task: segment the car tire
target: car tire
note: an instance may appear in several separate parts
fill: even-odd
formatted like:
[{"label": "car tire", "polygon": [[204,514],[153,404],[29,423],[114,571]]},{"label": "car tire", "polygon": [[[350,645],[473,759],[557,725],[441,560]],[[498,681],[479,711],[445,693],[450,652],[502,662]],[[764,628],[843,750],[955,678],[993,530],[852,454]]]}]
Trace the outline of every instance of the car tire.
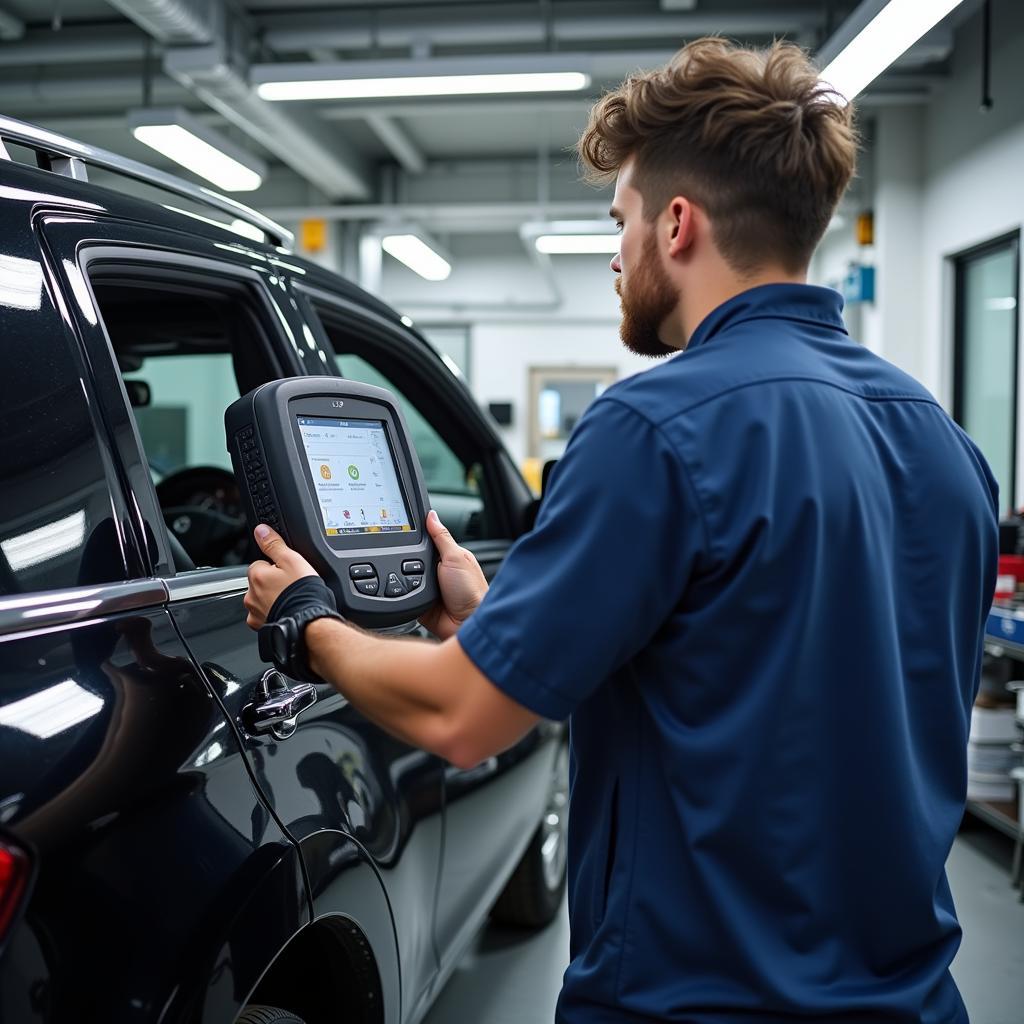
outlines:
[{"label": "car tire", "polygon": [[557,914],[561,906],[566,886],[566,872],[569,756],[567,743],[564,739],[559,745],[551,775],[544,816],[526,851],[492,910],[491,917],[498,924],[520,927],[538,928],[548,924]]},{"label": "car tire", "polygon": [[250,1004],[246,1006],[236,1020],[236,1024],[306,1024],[302,1019],[290,1011],[267,1005]]}]

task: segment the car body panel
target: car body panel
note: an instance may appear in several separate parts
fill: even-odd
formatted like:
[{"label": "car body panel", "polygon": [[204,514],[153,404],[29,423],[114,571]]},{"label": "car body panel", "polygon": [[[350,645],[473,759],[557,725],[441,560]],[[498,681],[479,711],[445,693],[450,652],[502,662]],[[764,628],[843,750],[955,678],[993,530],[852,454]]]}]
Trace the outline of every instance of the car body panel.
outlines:
[{"label": "car body panel", "polygon": [[[294,933],[309,916],[298,854],[252,788],[244,758],[221,709],[198,674],[165,609],[155,608],[58,629],[10,634],[0,644],[0,690],[4,703],[2,791],[6,828],[34,851],[39,868],[31,901],[9,944],[0,973],[0,1019],[26,1024],[91,1020],[150,1021],[161,1018],[179,990],[201,992],[206,978],[223,970],[222,943],[231,937],[231,994],[236,1012],[274,943]],[[258,932],[234,932],[230,924],[249,900],[263,908]]]}]

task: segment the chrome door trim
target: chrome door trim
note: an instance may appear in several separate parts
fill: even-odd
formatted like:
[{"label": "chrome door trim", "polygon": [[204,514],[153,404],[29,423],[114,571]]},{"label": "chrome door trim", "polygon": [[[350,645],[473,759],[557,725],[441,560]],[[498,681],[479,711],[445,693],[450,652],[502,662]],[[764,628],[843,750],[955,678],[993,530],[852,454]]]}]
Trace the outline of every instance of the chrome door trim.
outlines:
[{"label": "chrome door trim", "polygon": [[164,580],[167,592],[167,601],[172,604],[192,599],[233,594],[244,594],[248,589],[247,566],[234,566],[225,568],[192,570]]},{"label": "chrome door trim", "polygon": [[64,626],[130,611],[160,606],[168,600],[168,589],[164,580],[150,578],[140,580],[19,595],[10,595],[0,598],[0,636],[59,626]]}]

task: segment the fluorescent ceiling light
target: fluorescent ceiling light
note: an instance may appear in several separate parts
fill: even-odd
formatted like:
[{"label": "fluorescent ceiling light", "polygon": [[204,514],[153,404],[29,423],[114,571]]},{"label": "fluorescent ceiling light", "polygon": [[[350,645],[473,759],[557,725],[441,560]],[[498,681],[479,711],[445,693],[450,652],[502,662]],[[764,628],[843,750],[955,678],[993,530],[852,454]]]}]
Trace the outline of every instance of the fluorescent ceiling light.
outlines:
[{"label": "fluorescent ceiling light", "polygon": [[424,278],[431,281],[439,281],[447,279],[451,272],[451,264],[417,234],[408,232],[385,234],[381,239],[381,246],[383,250]]},{"label": "fluorescent ceiling light", "polygon": [[613,254],[619,252],[620,238],[608,219],[590,219],[586,220],[563,220],[527,222],[520,227],[520,235],[524,242],[544,254]]},{"label": "fluorescent ceiling light", "polygon": [[259,188],[266,173],[266,165],[259,159],[236,146],[222,134],[211,129],[181,108],[150,108],[129,112],[129,124],[136,139],[197,175],[204,178],[225,191],[249,191]]},{"label": "fluorescent ceiling light", "polygon": [[264,82],[257,87],[258,95],[267,101],[356,99],[427,96],[496,94],[577,91],[587,88],[592,83],[589,75],[575,71],[483,74],[435,75]]},{"label": "fluorescent ceiling light", "polygon": [[911,46],[962,2],[962,0],[890,0],[879,12],[828,64],[821,72],[820,78],[848,101],[852,100]]},{"label": "fluorescent ceiling light", "polygon": [[536,238],[534,243],[538,252],[549,254],[614,254],[618,252],[620,240],[618,234],[542,234]]}]

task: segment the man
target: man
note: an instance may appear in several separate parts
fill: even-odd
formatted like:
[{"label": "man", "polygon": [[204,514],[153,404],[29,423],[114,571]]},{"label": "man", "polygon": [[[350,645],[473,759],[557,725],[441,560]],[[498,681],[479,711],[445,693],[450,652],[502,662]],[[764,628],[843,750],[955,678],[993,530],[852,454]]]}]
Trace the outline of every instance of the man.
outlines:
[{"label": "man", "polygon": [[[649,355],[682,354],[607,390],[583,417],[552,477],[535,529],[513,548],[489,592],[475,562],[430,514],[444,602],[426,623],[442,643],[376,638],[327,618],[315,619],[304,632],[308,665],[384,729],[466,767],[516,742],[540,717],[571,718],[574,774],[570,831],[571,957],[556,1015],[565,1024],[855,1022],[951,1024],[968,1018],[948,970],[960,937],[943,867],[965,803],[965,741],[980,668],[983,623],[995,583],[997,487],[980,453],[919,384],[848,338],[837,293],[805,284],[809,261],[853,172],[856,145],[850,110],[824,89],[802,51],[781,44],[758,53],[705,39],[684,48],[665,69],[633,77],[597,104],[579,148],[592,173],[617,176],[612,215],[622,229],[621,250],[613,261],[627,347]],[[254,563],[248,600],[251,626],[324,599],[310,566],[263,527],[258,541],[273,565]]]}]

